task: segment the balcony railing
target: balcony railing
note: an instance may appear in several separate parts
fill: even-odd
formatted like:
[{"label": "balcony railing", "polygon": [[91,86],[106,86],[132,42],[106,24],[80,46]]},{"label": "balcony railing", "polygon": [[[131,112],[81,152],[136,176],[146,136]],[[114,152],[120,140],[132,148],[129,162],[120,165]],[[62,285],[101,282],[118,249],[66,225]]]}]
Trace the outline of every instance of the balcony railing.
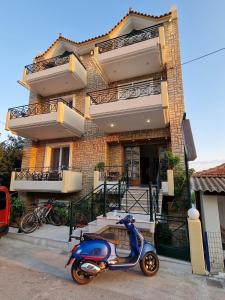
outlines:
[{"label": "balcony railing", "polygon": [[64,168],[54,169],[46,167],[47,168],[36,168],[31,170],[29,169],[16,169],[15,172],[15,180],[37,181],[62,181],[63,175],[63,171],[71,171],[80,172],[82,171],[78,168]]},{"label": "balcony railing", "polygon": [[140,42],[160,36],[159,35],[159,30],[158,28],[163,25],[159,24],[139,30],[133,30],[129,33],[118,37],[113,39],[108,40],[103,42],[97,43],[95,46],[99,48],[99,53],[102,53],[126,46],[127,46]]},{"label": "balcony railing", "polygon": [[71,107],[68,102],[63,99],[59,98],[58,99],[48,100],[41,103],[35,103],[17,107],[13,108],[9,108],[10,115],[10,119],[22,118],[32,116],[43,114],[47,114],[53,112],[57,112],[58,107],[58,103],[61,102],[68,106],[75,111],[81,115],[84,116],[84,114],[74,107]]},{"label": "balcony railing", "polygon": [[89,92],[89,96],[91,97],[92,103],[96,105],[106,103],[113,102],[121,100],[127,100],[146,96],[153,95],[157,95],[161,93],[161,79],[153,79],[145,81],[115,87],[97,91]]},{"label": "balcony railing", "polygon": [[44,60],[28,65],[25,66],[25,70],[26,69],[28,74],[30,74],[44,70],[54,67],[62,65],[69,63],[70,59],[70,55],[73,54],[83,66],[85,68],[83,64],[80,60],[73,52],[69,52],[69,53],[64,54],[54,57]]}]

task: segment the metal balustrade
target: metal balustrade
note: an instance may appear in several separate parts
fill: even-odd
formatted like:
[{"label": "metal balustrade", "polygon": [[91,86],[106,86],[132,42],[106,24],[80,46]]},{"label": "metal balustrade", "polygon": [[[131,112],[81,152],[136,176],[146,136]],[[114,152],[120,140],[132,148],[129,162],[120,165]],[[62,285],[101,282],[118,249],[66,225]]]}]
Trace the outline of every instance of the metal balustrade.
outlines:
[{"label": "metal balustrade", "polygon": [[68,167],[56,169],[53,169],[49,167],[44,167],[44,168],[24,169],[16,169],[15,172],[15,180],[37,181],[62,181],[63,173],[63,171],[74,171],[78,172],[82,171],[78,168],[72,168]]},{"label": "metal balustrade", "polygon": [[69,63],[71,54],[75,56],[84,68],[86,68],[85,67],[78,57],[72,52],[67,53],[44,60],[39,61],[35,63],[28,65],[25,66],[25,68],[27,72],[27,74],[30,74],[44,70],[54,67],[55,67]]},{"label": "metal balustrade", "polygon": [[68,103],[68,102],[61,98],[57,98],[59,99],[45,100],[40,103],[35,103],[17,107],[11,108],[9,108],[10,115],[10,119],[22,118],[32,116],[43,114],[47,114],[53,112],[57,112],[58,107],[58,103],[61,102],[69,107],[81,115],[84,116],[84,114],[74,107],[71,107]]},{"label": "metal balustrade", "polygon": [[90,92],[88,94],[92,100],[92,104],[100,104],[112,102],[122,100],[127,100],[146,96],[155,95],[161,94],[161,80],[162,79],[158,78],[157,79],[153,79],[145,81],[139,82],[135,82],[130,84],[113,87],[101,90]]},{"label": "metal balustrade", "polygon": [[139,30],[133,30],[129,33],[103,42],[98,43],[94,46],[98,47],[98,49],[99,53],[103,53],[106,52],[126,46],[127,46],[140,42],[154,38],[159,36],[159,27],[163,25],[162,23],[156,25]]}]

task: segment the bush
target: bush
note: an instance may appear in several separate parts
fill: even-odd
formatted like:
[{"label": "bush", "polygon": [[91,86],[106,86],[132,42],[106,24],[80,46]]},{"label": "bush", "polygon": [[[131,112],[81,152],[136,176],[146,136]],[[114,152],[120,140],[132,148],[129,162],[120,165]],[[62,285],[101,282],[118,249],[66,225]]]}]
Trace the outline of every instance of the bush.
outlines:
[{"label": "bush", "polygon": [[58,202],[54,203],[54,210],[55,214],[59,217],[62,223],[62,225],[68,225],[69,221],[69,217],[68,208],[64,203],[63,203]]},{"label": "bush", "polygon": [[166,154],[168,162],[168,168],[170,169],[174,169],[180,162],[180,160],[179,156],[174,155],[171,151],[166,151]]},{"label": "bush", "polygon": [[10,202],[10,223],[16,225],[16,224],[18,225],[19,220],[23,214],[23,210],[24,210],[23,206],[23,202],[21,198],[19,197],[11,197]]}]

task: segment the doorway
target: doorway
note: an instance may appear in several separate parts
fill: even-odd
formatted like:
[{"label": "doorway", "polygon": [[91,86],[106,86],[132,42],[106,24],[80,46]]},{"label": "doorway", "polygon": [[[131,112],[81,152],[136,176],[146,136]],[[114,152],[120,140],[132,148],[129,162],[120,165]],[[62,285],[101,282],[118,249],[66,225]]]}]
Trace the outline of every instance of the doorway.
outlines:
[{"label": "doorway", "polygon": [[137,186],[138,185],[147,185],[151,182],[156,185],[157,181],[157,178],[159,170],[159,144],[140,144],[142,145],[130,146],[125,146],[125,162],[128,167],[128,174],[129,184]]}]

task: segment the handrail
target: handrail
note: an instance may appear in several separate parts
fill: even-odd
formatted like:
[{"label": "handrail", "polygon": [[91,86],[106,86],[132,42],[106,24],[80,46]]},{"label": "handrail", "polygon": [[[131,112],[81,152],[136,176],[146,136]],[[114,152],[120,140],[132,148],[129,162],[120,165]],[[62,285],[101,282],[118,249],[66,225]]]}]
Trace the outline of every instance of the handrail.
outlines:
[{"label": "handrail", "polygon": [[58,107],[58,103],[61,102],[75,111],[79,114],[84,117],[84,114],[76,108],[72,106],[73,107],[69,106],[69,105],[67,101],[61,98],[56,98],[54,99],[46,100],[40,103],[33,103],[21,106],[10,108],[9,107],[8,112],[10,112],[10,119],[13,119],[27,117],[36,115],[45,114],[53,112],[57,112]]},{"label": "handrail", "polygon": [[86,69],[84,65],[78,56],[73,52],[69,52],[69,53],[65,55],[65,54],[60,55],[47,59],[42,60],[25,66],[26,71],[27,69],[28,74],[30,74],[44,70],[54,67],[59,66],[64,64],[69,63],[70,57],[70,55],[74,55],[84,68]]},{"label": "handrail", "polygon": [[150,39],[154,38],[159,36],[159,32],[158,28],[164,24],[162,23],[155,25],[139,30],[132,30],[130,33],[122,35],[118,37],[101,42],[97,43],[95,46],[99,48],[99,53],[102,53],[110,51],[119,48],[130,45]]},{"label": "handrail", "polygon": [[157,95],[161,93],[161,79],[162,78],[158,77],[157,78],[139,82],[134,82],[130,84],[123,85],[100,90],[90,92],[87,94],[91,97],[92,103],[96,105],[99,104],[118,101],[121,100],[127,100],[146,96],[153,95]]}]

